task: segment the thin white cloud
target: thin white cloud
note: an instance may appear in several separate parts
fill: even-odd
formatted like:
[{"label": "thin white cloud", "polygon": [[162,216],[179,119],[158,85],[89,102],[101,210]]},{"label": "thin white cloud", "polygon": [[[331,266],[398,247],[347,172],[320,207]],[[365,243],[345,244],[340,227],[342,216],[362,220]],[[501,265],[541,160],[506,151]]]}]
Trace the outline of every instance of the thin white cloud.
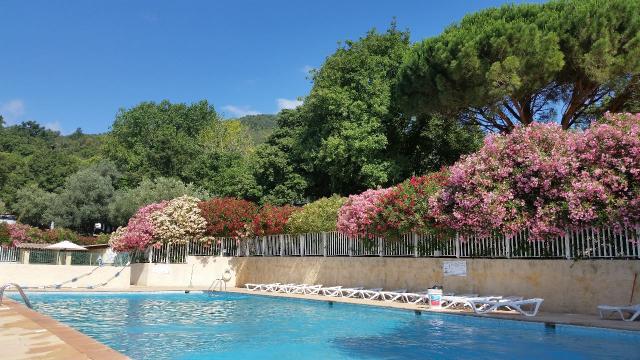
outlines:
[{"label": "thin white cloud", "polygon": [[61,125],[59,121],[53,121],[55,122],[50,122],[45,124],[44,127],[50,130],[55,131],[62,132],[62,130]]},{"label": "thin white cloud", "polygon": [[309,74],[309,72],[315,69],[315,67],[310,65],[306,65],[301,68],[302,73]]},{"label": "thin white cloud", "polygon": [[293,109],[303,104],[303,101],[298,100],[296,99],[292,99],[278,98],[277,101],[278,109],[279,111],[285,109]]},{"label": "thin white cloud", "polygon": [[0,103],[0,115],[2,115],[7,125],[12,125],[17,123],[21,121],[22,117],[25,113],[25,105],[23,100],[19,99],[13,99],[4,103]]},{"label": "thin white cloud", "polygon": [[221,108],[223,109],[223,110],[233,117],[241,117],[249,115],[257,115],[261,113],[252,109],[248,106],[243,106],[227,105]]}]

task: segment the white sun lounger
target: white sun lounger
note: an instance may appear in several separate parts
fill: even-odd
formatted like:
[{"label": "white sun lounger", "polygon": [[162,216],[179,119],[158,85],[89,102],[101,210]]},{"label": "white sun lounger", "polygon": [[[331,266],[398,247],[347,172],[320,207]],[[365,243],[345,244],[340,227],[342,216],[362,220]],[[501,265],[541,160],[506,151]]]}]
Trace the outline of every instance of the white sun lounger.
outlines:
[{"label": "white sun lounger", "polygon": [[264,285],[265,284],[259,284],[247,283],[246,285],[245,283],[245,288],[251,291],[254,291],[261,290]]},{"label": "white sun lounger", "polygon": [[[613,314],[618,314],[622,320],[627,321],[633,321],[640,318],[640,304],[635,304],[637,305],[623,306],[600,305],[596,308],[598,308],[601,319],[612,315]],[[629,314],[629,316],[625,318],[625,314]]]},{"label": "white sun lounger", "polygon": [[360,295],[359,296],[364,299],[368,299],[372,300],[376,299],[379,295],[379,293],[384,289],[382,288],[371,288],[369,289],[364,289],[359,291],[356,296]]},{"label": "white sun lounger", "polygon": [[374,294],[368,299],[372,300],[375,300],[394,301],[402,297],[405,292],[406,294],[407,290],[408,289],[395,289],[397,290],[387,291],[380,291],[375,294]]},{"label": "white sun lounger", "polygon": [[360,292],[364,290],[364,287],[358,286],[357,287],[345,288],[341,289],[339,292],[339,296],[342,297],[347,297],[349,297],[347,298],[359,296]]},{"label": "white sun lounger", "polygon": [[320,290],[322,289],[322,285],[320,284],[318,285],[310,285],[303,288],[303,293],[309,295],[315,295],[319,294]]},{"label": "white sun lounger", "polygon": [[338,297],[343,288],[342,286],[334,286],[332,287],[326,287],[322,288],[319,290],[319,294],[326,296]]},{"label": "white sun lounger", "polygon": [[[523,315],[530,317],[537,315],[539,308],[544,300],[540,298],[536,298],[523,300],[515,300],[507,298],[499,299],[468,298],[468,301],[473,311],[478,314],[485,314],[497,310],[502,307],[506,307],[514,310]],[[521,308],[525,306],[533,306],[531,310],[525,310]]]},{"label": "white sun lounger", "polygon": [[259,290],[270,292],[277,291],[277,288],[283,284],[280,283],[272,283],[268,284],[263,284]]},{"label": "white sun lounger", "polygon": [[293,285],[288,286],[283,290],[287,293],[296,294],[304,294],[307,287],[308,287],[313,285],[307,284],[291,284]]},{"label": "white sun lounger", "polygon": [[272,287],[272,290],[268,290],[266,291],[280,292],[287,293],[293,289],[294,287],[299,286],[299,284],[291,283],[287,284],[281,284],[277,285],[274,287]]},{"label": "white sun lounger", "polygon": [[343,298],[344,297],[351,298],[361,297],[359,298],[367,298],[367,299],[373,296],[384,289],[380,288],[375,288],[365,289],[361,287],[357,288],[349,289],[345,289],[342,293]]}]

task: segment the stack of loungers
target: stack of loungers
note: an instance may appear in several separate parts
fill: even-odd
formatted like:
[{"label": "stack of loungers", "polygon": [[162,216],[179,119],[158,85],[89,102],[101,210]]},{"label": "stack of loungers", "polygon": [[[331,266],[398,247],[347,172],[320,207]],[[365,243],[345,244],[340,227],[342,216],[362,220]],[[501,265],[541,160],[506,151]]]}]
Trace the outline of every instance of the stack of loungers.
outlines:
[{"label": "stack of loungers", "polygon": [[[371,300],[392,301],[419,304],[429,304],[428,290],[416,292],[407,292],[407,289],[399,289],[387,291],[381,288],[349,287],[337,286],[325,287],[321,285],[305,284],[291,284],[272,283],[270,284],[245,284],[246,288],[251,291],[273,292],[290,294],[311,295],[320,295],[330,297],[359,298]],[[525,299],[521,297],[483,296],[476,294],[446,294],[441,297],[442,309],[469,309],[478,314],[486,314],[500,309],[513,310],[525,316],[535,316],[544,300],[539,298]]]}]

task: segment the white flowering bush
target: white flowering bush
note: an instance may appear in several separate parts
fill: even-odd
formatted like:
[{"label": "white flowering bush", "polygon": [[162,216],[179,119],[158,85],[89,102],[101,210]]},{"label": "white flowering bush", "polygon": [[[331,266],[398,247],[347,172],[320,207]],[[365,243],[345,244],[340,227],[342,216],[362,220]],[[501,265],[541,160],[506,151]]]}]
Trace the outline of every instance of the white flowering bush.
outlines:
[{"label": "white flowering bush", "polygon": [[155,233],[154,234],[157,240],[162,243],[181,244],[187,243],[190,239],[199,239],[203,237],[206,229],[206,222],[202,215],[201,210],[198,206],[200,199],[189,196],[182,196],[169,201],[164,208],[151,214],[151,220],[154,226]]}]

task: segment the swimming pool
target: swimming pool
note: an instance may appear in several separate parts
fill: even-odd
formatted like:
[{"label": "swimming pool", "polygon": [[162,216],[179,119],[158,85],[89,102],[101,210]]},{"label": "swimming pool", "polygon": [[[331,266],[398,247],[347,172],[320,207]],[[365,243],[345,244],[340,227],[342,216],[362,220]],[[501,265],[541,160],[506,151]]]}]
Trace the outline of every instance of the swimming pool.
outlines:
[{"label": "swimming pool", "polygon": [[364,359],[473,358],[484,359],[507,358],[531,359],[640,358],[640,333],[557,325],[554,330],[542,324],[442,314],[422,313],[358,305],[229,293],[31,293],[30,297],[35,309],[73,327],[134,359]]}]

